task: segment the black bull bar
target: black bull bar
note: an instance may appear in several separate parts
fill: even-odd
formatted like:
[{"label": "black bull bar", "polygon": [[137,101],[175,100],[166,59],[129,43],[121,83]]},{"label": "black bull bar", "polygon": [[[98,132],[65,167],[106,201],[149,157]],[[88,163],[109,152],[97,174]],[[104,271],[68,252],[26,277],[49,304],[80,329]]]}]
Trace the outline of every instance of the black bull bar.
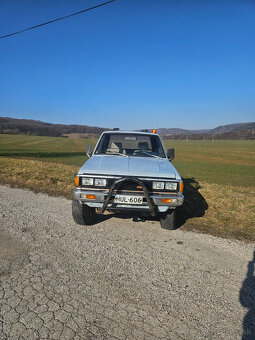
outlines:
[{"label": "black bull bar", "polygon": [[152,199],[150,198],[149,193],[147,188],[139,179],[135,178],[124,177],[117,180],[112,184],[109,190],[109,192],[102,207],[100,208],[99,213],[103,214],[111,198],[114,191],[115,190],[117,189],[120,184],[127,181],[130,182],[130,181],[134,182],[142,187],[144,194],[145,197],[150,209],[151,215],[155,217],[156,215],[156,211],[154,203]]}]

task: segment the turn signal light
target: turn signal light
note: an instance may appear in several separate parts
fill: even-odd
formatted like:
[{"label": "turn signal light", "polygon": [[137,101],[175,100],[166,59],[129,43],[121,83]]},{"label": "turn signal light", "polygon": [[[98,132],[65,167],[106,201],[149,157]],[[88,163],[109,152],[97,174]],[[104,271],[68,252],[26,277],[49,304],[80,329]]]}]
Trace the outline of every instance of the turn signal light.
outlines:
[{"label": "turn signal light", "polygon": [[86,194],[86,199],[96,199],[96,195],[94,195],[88,194],[87,196]]},{"label": "turn signal light", "polygon": [[75,179],[75,186],[79,186],[79,176],[76,176]]},{"label": "turn signal light", "polygon": [[171,203],[171,199],[167,198],[162,198],[161,201],[161,203]]},{"label": "turn signal light", "polygon": [[180,182],[180,187],[179,191],[182,192],[183,192],[184,188],[184,183],[182,182]]}]

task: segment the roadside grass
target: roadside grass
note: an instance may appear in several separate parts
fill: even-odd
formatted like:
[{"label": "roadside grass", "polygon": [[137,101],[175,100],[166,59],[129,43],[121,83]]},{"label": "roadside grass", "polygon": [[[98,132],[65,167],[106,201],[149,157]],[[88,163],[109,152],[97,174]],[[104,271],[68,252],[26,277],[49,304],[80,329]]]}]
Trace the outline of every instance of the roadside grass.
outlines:
[{"label": "roadside grass", "polygon": [[[250,241],[255,241],[255,141],[165,141],[166,148],[174,147],[176,151],[176,158],[173,162],[185,180],[185,203],[179,210],[179,225],[181,229],[197,231],[223,237],[227,237]],[[85,152],[87,142],[95,146],[96,140],[29,136],[0,135],[0,183],[29,189],[40,192],[72,198],[73,182],[75,175],[80,167],[86,160]]]},{"label": "roadside grass", "polygon": [[43,192],[55,196],[63,196],[71,199],[73,195],[74,183],[74,179],[79,167],[72,165],[66,165],[50,162],[42,162],[38,160],[13,158],[7,157],[0,157],[0,184],[7,184],[13,187],[27,188],[32,190],[35,192]]},{"label": "roadside grass", "polygon": [[179,210],[179,214],[183,218],[182,229],[196,231],[222,237],[233,238],[250,241],[255,241],[255,186],[251,187],[244,187],[241,191],[240,187],[213,183],[202,182],[194,184],[198,186],[197,190],[191,189],[186,179],[184,179],[185,187],[184,195],[185,197],[185,201],[183,205]]}]

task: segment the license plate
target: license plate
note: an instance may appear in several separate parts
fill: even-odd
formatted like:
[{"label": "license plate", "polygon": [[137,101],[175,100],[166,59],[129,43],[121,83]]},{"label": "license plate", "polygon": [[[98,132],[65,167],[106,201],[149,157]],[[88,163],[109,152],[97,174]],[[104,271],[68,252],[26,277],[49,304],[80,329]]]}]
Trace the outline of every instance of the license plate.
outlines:
[{"label": "license plate", "polygon": [[138,196],[122,195],[116,195],[114,199],[114,203],[123,204],[142,204],[143,202],[143,198],[142,196]]}]

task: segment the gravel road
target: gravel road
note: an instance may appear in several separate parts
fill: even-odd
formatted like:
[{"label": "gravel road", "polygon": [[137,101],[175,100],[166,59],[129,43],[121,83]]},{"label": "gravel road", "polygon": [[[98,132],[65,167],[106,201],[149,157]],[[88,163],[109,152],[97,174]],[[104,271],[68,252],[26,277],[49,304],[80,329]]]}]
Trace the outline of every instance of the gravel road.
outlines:
[{"label": "gravel road", "polygon": [[73,222],[71,214],[71,201],[23,190],[0,186],[0,224],[1,228],[0,257],[0,339],[175,339],[230,339],[255,339],[255,331],[251,323],[255,321],[255,286],[253,254],[254,245],[179,230],[169,231],[161,229],[157,221],[143,221],[115,215],[105,215],[95,226],[79,226]]}]

